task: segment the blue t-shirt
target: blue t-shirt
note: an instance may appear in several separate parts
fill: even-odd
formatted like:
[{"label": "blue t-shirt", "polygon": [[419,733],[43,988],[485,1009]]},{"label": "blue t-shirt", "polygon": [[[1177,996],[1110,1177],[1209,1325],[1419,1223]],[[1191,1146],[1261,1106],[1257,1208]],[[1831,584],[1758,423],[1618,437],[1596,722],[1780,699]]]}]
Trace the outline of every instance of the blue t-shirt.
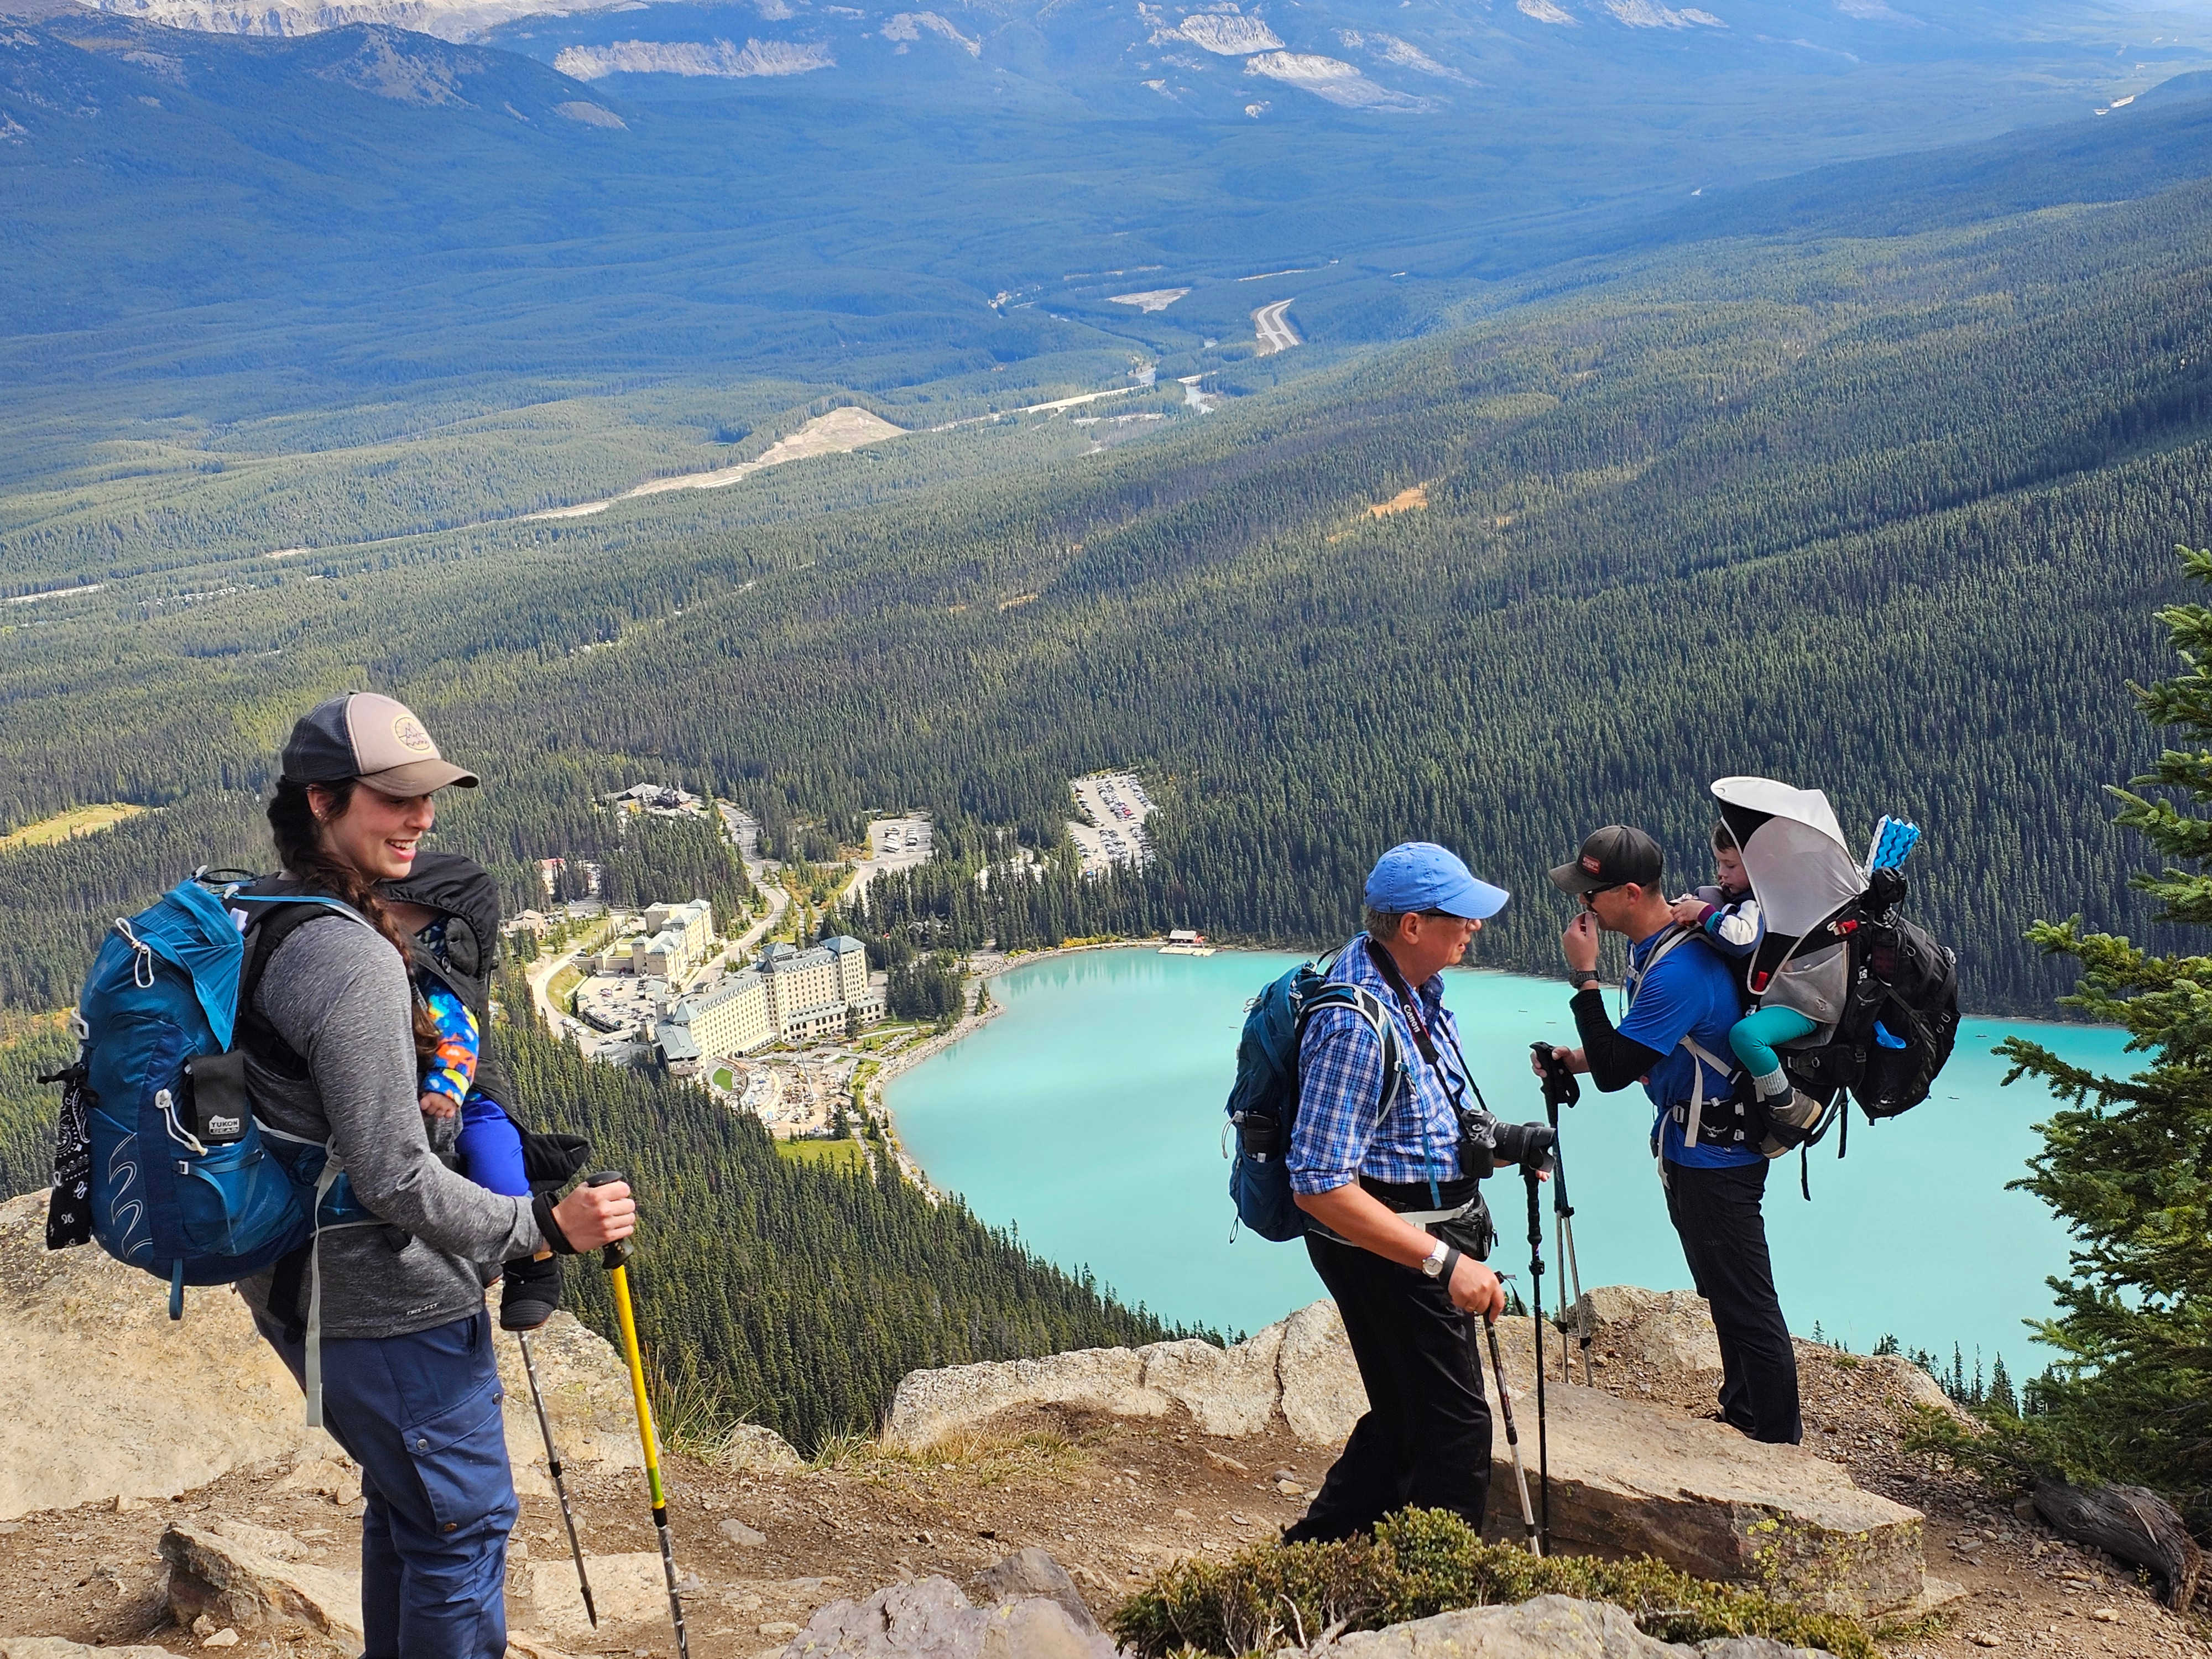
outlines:
[{"label": "blue t-shirt", "polygon": [[[1730,1167],[1761,1162],[1760,1153],[1741,1140],[1728,1102],[1732,1089],[1729,1075],[1697,1060],[1680,1044],[1686,1034],[1715,1058],[1729,1058],[1729,1033],[1743,1012],[1731,965],[1698,937],[1691,937],[1674,947],[1641,979],[1619,1032],[1662,1054],[1645,1079],[1646,1091],[1658,1112],[1655,1127],[1665,1160],[1693,1167]],[[1686,1147],[1683,1126],[1674,1120],[1673,1109],[1692,1100],[1698,1071],[1703,1071],[1708,1126],[1729,1125],[1729,1145],[1702,1138],[1698,1146]],[[1631,972],[1640,969],[1670,930],[1665,928],[1630,947]]]}]

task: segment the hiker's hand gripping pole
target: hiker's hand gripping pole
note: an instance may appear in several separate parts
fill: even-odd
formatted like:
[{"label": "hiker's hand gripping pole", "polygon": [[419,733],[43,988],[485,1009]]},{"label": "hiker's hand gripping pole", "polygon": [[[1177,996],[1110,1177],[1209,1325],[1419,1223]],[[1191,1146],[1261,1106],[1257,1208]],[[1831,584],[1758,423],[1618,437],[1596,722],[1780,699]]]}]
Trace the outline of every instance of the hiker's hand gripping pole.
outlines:
[{"label": "hiker's hand gripping pole", "polygon": [[[609,1275],[634,1396],[654,1523],[662,1559],[679,1659],[688,1659],[688,1642],[673,1557],[666,1503],[659,1461],[657,1441],[647,1388],[627,1273],[627,1261],[632,1247],[627,1238],[606,1244],[601,1256]],[[588,1176],[586,1186],[598,1187],[622,1182],[620,1172],[605,1171]]]}]

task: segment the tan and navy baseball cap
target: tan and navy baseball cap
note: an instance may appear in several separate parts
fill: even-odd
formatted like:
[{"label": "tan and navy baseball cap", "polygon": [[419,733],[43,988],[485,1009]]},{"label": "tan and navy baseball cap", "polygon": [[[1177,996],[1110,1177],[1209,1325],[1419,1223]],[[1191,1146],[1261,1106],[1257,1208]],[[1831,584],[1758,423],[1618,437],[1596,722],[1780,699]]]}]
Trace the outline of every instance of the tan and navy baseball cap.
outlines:
[{"label": "tan and navy baseball cap", "polygon": [[295,724],[281,758],[283,779],[297,783],[334,783],[354,778],[380,793],[403,799],[425,794],[448,785],[477,787],[477,776],[445,760],[419,719],[405,705],[380,694],[352,690],[318,705]]}]

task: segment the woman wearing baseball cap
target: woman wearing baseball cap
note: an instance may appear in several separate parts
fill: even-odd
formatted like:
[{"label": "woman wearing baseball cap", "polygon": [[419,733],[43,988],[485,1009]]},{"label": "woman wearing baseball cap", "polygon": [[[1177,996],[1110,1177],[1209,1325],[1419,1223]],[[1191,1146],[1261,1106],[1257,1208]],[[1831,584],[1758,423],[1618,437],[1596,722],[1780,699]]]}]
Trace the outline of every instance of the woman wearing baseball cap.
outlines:
[{"label": "woman wearing baseball cap", "polygon": [[630,1234],[635,1210],[626,1185],[580,1188],[560,1202],[495,1194],[448,1167],[459,1120],[426,1115],[417,1103],[423,1030],[401,934],[379,896],[376,884],[408,876],[442,787],[476,787],[477,777],[446,760],[415,714],[389,696],[353,691],[317,705],[294,726],[268,815],[284,876],[258,890],[327,893],[358,915],[303,906],[266,955],[240,1027],[256,1115],[281,1135],[328,1146],[351,1192],[328,1194],[314,1246],[240,1286],[262,1332],[305,1387],[318,1368],[322,1422],[362,1468],[365,1659],[495,1659],[506,1650],[504,1583],[507,1538],[517,1515],[483,1291],[501,1261],[542,1249],[587,1250]]}]

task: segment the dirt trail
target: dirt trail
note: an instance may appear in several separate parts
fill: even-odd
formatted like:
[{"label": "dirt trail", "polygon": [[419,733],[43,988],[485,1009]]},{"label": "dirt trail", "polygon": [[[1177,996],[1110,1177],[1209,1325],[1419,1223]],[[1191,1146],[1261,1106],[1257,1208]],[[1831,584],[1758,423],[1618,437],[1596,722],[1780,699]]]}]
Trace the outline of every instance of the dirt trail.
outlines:
[{"label": "dirt trail", "polygon": [[866,445],[903,434],[907,431],[860,407],[845,406],[810,420],[753,460],[729,467],[650,481],[611,498],[524,515],[523,522],[575,519],[602,514],[616,503],[680,490],[726,488],[764,469],[825,454],[848,453]]}]

